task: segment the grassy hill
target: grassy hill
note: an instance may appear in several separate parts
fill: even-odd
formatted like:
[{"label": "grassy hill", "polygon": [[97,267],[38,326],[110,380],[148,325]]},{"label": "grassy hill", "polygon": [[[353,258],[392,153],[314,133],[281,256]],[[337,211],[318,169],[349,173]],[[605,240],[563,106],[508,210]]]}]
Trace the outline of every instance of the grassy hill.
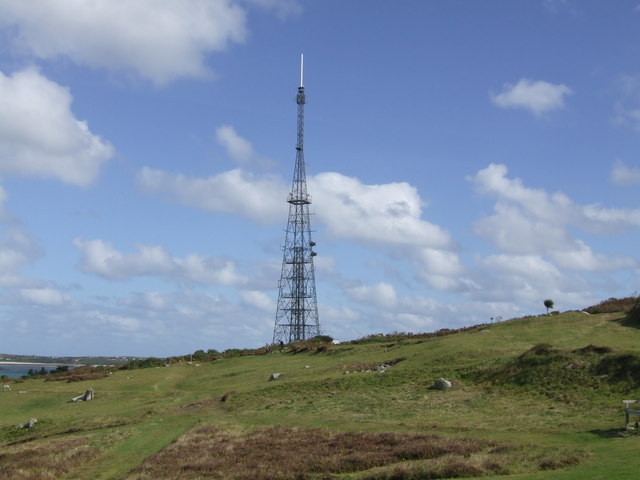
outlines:
[{"label": "grassy hill", "polygon": [[[305,345],[260,355],[224,358],[208,363],[116,371],[106,377],[69,383],[39,379],[10,384],[12,390],[0,393],[0,477],[10,479],[190,479],[396,479],[447,478],[590,479],[635,478],[640,470],[640,437],[624,429],[623,399],[640,398],[640,323],[633,315],[622,312],[597,313],[567,312],[559,315],[531,317],[475,327],[451,335],[370,337],[367,341],[335,345]],[[68,404],[68,400],[91,387],[95,390],[95,400]],[[439,376],[452,380],[453,388],[444,392],[430,388]],[[31,429],[12,427],[33,417],[39,420]],[[275,381],[268,381],[272,373],[282,373]]]}]

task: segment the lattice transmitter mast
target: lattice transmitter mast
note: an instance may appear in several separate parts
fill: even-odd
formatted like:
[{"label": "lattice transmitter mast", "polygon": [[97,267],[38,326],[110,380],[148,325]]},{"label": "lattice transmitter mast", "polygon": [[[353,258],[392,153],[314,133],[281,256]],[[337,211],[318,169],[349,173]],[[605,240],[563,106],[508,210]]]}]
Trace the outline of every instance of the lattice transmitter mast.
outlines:
[{"label": "lattice transmitter mast", "polygon": [[313,248],[316,244],[312,240],[311,236],[309,206],[312,202],[307,189],[303,147],[304,133],[304,106],[306,102],[303,83],[303,58],[301,54],[300,84],[296,98],[297,108],[297,131],[296,160],[291,191],[288,197],[289,210],[285,241],[283,249],[283,258],[273,339],[274,343],[286,343],[311,338],[320,334],[313,257],[317,255]]}]

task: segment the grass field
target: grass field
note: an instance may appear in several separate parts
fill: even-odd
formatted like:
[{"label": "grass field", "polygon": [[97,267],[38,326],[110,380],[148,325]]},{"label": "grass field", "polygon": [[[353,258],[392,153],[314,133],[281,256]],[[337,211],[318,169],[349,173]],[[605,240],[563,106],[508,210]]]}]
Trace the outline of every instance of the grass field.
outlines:
[{"label": "grass field", "polygon": [[[108,377],[70,383],[38,380],[10,383],[11,391],[0,393],[0,477],[10,479],[236,479],[396,479],[447,478],[591,479],[636,478],[640,469],[640,437],[624,429],[623,399],[640,398],[640,325],[622,313],[587,314],[568,311],[560,315],[532,317],[485,325],[447,336],[371,338],[369,342],[337,345],[295,353],[289,351],[222,359],[198,365],[175,364],[168,367],[113,371]],[[430,388],[439,376],[453,381],[453,388],[444,392]],[[92,386],[96,398],[88,402],[67,402]],[[33,428],[16,430],[14,425],[38,418]],[[282,373],[276,381],[268,381],[271,373]],[[393,365],[380,372],[374,368],[384,364]]]}]

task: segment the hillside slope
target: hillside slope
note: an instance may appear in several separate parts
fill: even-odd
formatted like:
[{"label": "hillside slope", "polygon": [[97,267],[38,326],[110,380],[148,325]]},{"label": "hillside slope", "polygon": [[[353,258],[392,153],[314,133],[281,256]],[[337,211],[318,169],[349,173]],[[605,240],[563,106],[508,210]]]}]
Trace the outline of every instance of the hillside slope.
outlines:
[{"label": "hillside slope", "polygon": [[[290,350],[263,355],[221,359],[211,363],[112,372],[107,378],[71,383],[34,380],[11,384],[11,391],[0,393],[0,469],[12,478],[122,479],[169,478],[342,478],[379,479],[476,477],[543,478],[633,478],[640,467],[636,452],[640,439],[624,431],[623,399],[640,398],[640,326],[621,313],[591,314],[569,312],[554,316],[531,317],[477,327],[461,333],[431,338],[406,337],[324,347],[293,354]],[[90,402],[66,403],[92,386],[97,396]],[[444,392],[430,388],[439,376],[453,381],[453,388]],[[11,427],[37,417],[34,428],[16,430]],[[272,373],[281,373],[277,380],[268,381]]]}]

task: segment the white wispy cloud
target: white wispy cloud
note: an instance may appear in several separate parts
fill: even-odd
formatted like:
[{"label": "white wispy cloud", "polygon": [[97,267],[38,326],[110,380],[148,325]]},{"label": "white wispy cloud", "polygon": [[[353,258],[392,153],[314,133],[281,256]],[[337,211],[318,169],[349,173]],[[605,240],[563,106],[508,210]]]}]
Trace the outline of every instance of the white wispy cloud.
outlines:
[{"label": "white wispy cloud", "polygon": [[270,160],[260,157],[255,151],[251,143],[245,138],[239,135],[233,126],[229,125],[222,125],[215,130],[215,137],[218,143],[226,149],[227,153],[235,163],[244,168],[249,168],[254,165],[262,167],[267,167],[273,165]]},{"label": "white wispy cloud", "polygon": [[508,170],[506,166],[501,164],[492,164],[481,170],[474,176],[467,178],[475,184],[479,192],[496,197],[498,201],[495,207],[501,209],[498,213],[506,217],[514,207],[518,207],[519,211],[527,214],[532,220],[540,220],[552,226],[572,225],[592,233],[613,233],[640,226],[640,209],[630,209],[608,208],[597,204],[581,205],[576,204],[563,192],[549,193],[541,189],[535,189],[524,186],[521,179],[517,178],[511,179],[507,177]]},{"label": "white wispy cloud", "polygon": [[276,311],[276,302],[264,292],[256,290],[240,290],[240,296],[243,302],[250,307],[272,314]]},{"label": "white wispy cloud", "polygon": [[34,69],[30,68],[7,76],[0,72],[0,174],[53,178],[70,184],[85,187],[91,184],[97,177],[101,167],[113,154],[113,148],[99,137],[90,131],[86,122],[76,119],[71,110],[72,97],[67,89],[47,79]]},{"label": "white wispy cloud", "polygon": [[20,293],[23,299],[33,304],[50,307],[59,307],[71,302],[71,297],[57,289],[49,287],[44,287],[40,288],[29,288],[21,289]]},{"label": "white wispy cloud", "polygon": [[477,301],[477,307],[486,311],[491,303],[497,304],[496,312],[500,315],[513,315],[522,312],[521,308],[542,308],[542,299],[551,298],[556,300],[559,308],[563,308],[559,302],[560,298],[564,306],[587,305],[594,300],[591,295],[592,285],[582,276],[575,272],[564,271],[551,260],[535,254],[525,255],[499,253],[477,259],[477,279],[478,288],[469,291],[469,297]]},{"label": "white wispy cloud", "polygon": [[175,203],[208,211],[235,214],[264,223],[280,222],[286,214],[286,203],[287,187],[281,178],[271,175],[257,176],[240,168],[216,174],[206,178],[197,178],[145,167],[137,174],[137,184],[141,191],[162,196]]},{"label": "white wispy cloud", "polygon": [[363,304],[380,308],[388,309],[392,309],[397,305],[398,297],[395,289],[393,285],[384,282],[380,282],[372,285],[361,285],[352,287],[346,290],[349,297]]},{"label": "white wispy cloud", "polygon": [[[561,192],[550,194],[543,190],[528,188],[517,178],[513,179],[507,178],[507,166],[492,164],[468,179],[475,184],[479,192],[496,197],[497,201],[494,206],[494,214],[476,222],[474,226],[475,233],[486,240],[516,263],[525,261],[530,263],[536,257],[547,264],[543,257],[553,262],[554,268],[560,267],[577,271],[611,271],[639,266],[638,260],[629,256],[612,257],[594,252],[583,240],[574,238],[568,230],[569,226],[591,233],[615,233],[640,226],[640,210],[631,210],[608,208],[597,205],[577,205]],[[535,271],[525,266],[526,271]]]},{"label": "white wispy cloud", "polygon": [[613,183],[618,185],[625,186],[640,184],[640,167],[630,167],[620,160],[616,160],[611,171],[610,178]]},{"label": "white wispy cloud", "polygon": [[640,74],[624,74],[617,77],[613,85],[618,95],[618,98],[613,107],[613,123],[624,126],[640,132]]},{"label": "white wispy cloud", "polygon": [[174,281],[191,282],[202,284],[239,285],[246,283],[246,278],[237,272],[235,264],[232,260],[200,256],[193,253],[182,258],[172,257],[162,246],[147,245],[138,245],[135,252],[126,254],[119,251],[106,241],[100,239],[88,240],[76,238],[72,244],[81,252],[81,259],[79,267],[84,272],[94,274],[110,280],[126,280],[134,277],[145,276],[157,276],[169,278]]},{"label": "white wispy cloud", "polygon": [[24,276],[22,272],[23,268],[32,263],[44,254],[43,249],[37,241],[6,208],[4,204],[8,197],[3,187],[0,184],[0,288],[32,287],[37,286],[37,282]]},{"label": "white wispy cloud", "polygon": [[26,279],[22,272],[23,268],[32,263],[37,259],[42,256],[43,252],[42,248],[32,235],[19,225],[13,225],[0,232],[0,287],[13,287],[28,286],[33,284],[33,280]]},{"label": "white wispy cloud", "polygon": [[239,135],[238,134],[233,126],[227,125],[223,125],[216,129],[215,134],[217,141],[224,146],[231,157],[234,160],[240,165],[249,163],[255,155],[254,149],[249,141]]},{"label": "white wispy cloud", "polygon": [[81,0],[35,0],[28,2],[10,0],[0,2],[0,24],[7,28],[14,28],[18,37],[11,45],[15,50],[40,59],[68,58],[80,64],[117,71],[133,72],[161,86],[182,76],[207,77],[213,73],[206,63],[206,57],[209,53],[224,51],[233,43],[243,43],[247,37],[246,10],[232,0],[187,0],[176,2],[157,0],[94,0],[89,2]]},{"label": "white wispy cloud", "polygon": [[536,81],[524,78],[519,80],[516,84],[505,84],[501,92],[497,94],[491,94],[490,97],[493,103],[502,108],[523,108],[538,116],[551,111],[563,108],[565,104],[564,100],[566,96],[572,93],[572,90],[567,86],[563,84],[554,84],[543,81]]}]

